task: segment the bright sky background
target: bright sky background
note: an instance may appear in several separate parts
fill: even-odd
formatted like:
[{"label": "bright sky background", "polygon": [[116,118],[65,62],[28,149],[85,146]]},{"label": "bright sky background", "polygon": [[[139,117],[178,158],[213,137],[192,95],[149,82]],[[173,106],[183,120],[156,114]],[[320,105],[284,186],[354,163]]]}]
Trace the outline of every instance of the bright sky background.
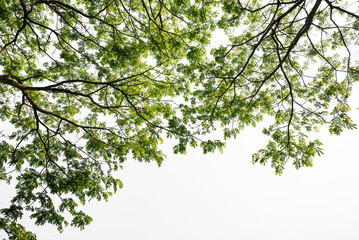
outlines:
[{"label": "bright sky background", "polygon": [[[230,240],[234,239],[257,240],[267,239],[284,240],[315,240],[319,239],[334,240],[341,239],[350,240],[359,239],[359,173],[358,143],[359,131],[346,131],[340,136],[331,136],[325,131],[321,131],[319,135],[323,141],[325,155],[315,159],[314,167],[297,170],[288,163],[284,175],[275,177],[273,168],[251,164],[251,154],[266,144],[260,128],[247,128],[237,139],[229,142],[223,154],[203,155],[200,149],[192,149],[184,156],[171,154],[170,147],[166,148],[167,158],[160,169],[155,163],[140,163],[128,160],[119,174],[125,187],[107,202],[92,201],[84,208],[95,220],[83,231],[68,227],[61,236],[52,225],[33,227],[28,221],[24,221],[28,227],[36,232],[39,240],[63,240],[84,239],[88,240],[111,239],[138,240],[143,239],[170,240],[199,239],[214,240],[223,239]],[[352,98],[353,120],[359,123],[358,98]],[[1,207],[3,207],[9,191],[1,184],[1,191],[6,194],[1,197]],[[359,90],[352,94],[358,96]]]},{"label": "bright sky background", "polygon": [[[70,240],[77,239],[96,240],[100,239],[147,240],[195,240],[199,239],[212,240],[224,239],[229,240],[267,240],[336,240],[340,239],[351,240],[359,240],[359,159],[358,155],[359,131],[346,131],[340,136],[332,136],[324,129],[317,135],[324,144],[324,156],[315,158],[314,167],[297,170],[288,162],[283,176],[276,176],[270,166],[251,165],[251,154],[266,145],[266,138],[261,134],[261,126],[254,128],[248,127],[237,139],[229,141],[223,154],[215,154],[203,155],[201,149],[190,149],[186,155],[173,155],[170,143],[165,141],[164,150],[167,158],[160,169],[155,163],[140,163],[130,160],[124,163],[124,170],[120,171],[119,175],[125,186],[107,202],[91,201],[84,209],[95,220],[83,231],[68,227],[62,235],[57,232],[55,227],[50,225],[36,227],[26,218],[22,223],[37,234],[39,240]],[[359,123],[359,88],[355,89],[351,101],[353,122]],[[7,207],[13,191],[1,182],[0,208]]]}]

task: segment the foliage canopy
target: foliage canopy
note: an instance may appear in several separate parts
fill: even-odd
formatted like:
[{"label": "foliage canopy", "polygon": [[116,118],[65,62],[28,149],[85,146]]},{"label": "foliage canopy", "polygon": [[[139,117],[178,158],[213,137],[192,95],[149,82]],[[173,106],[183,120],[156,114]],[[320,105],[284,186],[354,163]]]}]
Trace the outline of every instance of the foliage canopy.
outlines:
[{"label": "foliage canopy", "polygon": [[[174,153],[185,153],[188,146],[203,148],[204,153],[224,148],[224,143],[219,140],[201,140],[201,135],[207,134],[220,125],[226,139],[236,136],[246,125],[254,125],[266,116],[271,116],[273,120],[262,132],[272,138],[266,147],[253,154],[253,163],[269,164],[281,175],[285,163],[291,158],[296,168],[311,166],[313,157],[322,153],[319,140],[309,140],[305,133],[317,129],[318,125],[328,124],[330,133],[338,135],[346,128],[351,129],[356,127],[348,115],[350,108],[347,101],[353,85],[359,78],[358,51],[359,3],[333,0],[259,1],[151,0],[0,0],[0,118],[2,122],[0,141],[0,179],[9,183],[15,181],[17,190],[10,207],[1,210],[0,225],[10,239],[36,239],[36,236],[17,223],[27,211],[37,224],[54,223],[60,232],[68,224],[82,228],[93,220],[76,206],[92,199],[106,199],[123,184],[111,175],[130,154],[138,161],[155,161],[160,165],[165,157],[159,147],[164,136],[178,139],[178,144],[174,146]],[[222,29],[229,38],[229,44],[208,50],[212,34],[217,29]]]}]

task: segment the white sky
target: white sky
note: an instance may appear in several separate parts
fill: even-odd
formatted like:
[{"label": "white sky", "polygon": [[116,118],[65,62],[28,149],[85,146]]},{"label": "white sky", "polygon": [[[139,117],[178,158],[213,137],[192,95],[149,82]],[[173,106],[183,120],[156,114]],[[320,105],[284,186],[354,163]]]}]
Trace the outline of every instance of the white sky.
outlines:
[{"label": "white sky", "polygon": [[[313,168],[294,169],[289,161],[283,176],[275,176],[274,171],[270,166],[251,165],[251,155],[267,143],[259,128],[248,128],[235,140],[229,141],[223,154],[215,154],[203,155],[201,149],[190,149],[186,155],[173,155],[170,144],[165,141],[164,147],[167,158],[160,169],[155,163],[140,163],[128,160],[119,175],[125,186],[107,202],[92,201],[86,205],[85,210],[95,220],[83,231],[69,227],[60,235],[52,225],[36,227],[29,221],[24,219],[25,226],[36,233],[39,240],[70,240],[77,239],[96,240],[100,239],[147,240],[190,240],[199,239],[214,240],[223,239],[230,240],[234,239],[257,240],[269,239],[282,240],[335,240],[339,239],[352,240],[359,240],[359,159],[358,155],[359,131],[346,131],[340,136],[331,136],[323,129],[318,135],[324,144],[324,156],[315,158]],[[0,187],[2,194],[0,200],[0,208],[7,207],[13,190],[1,182]],[[351,100],[353,112],[351,114],[355,123],[359,123],[359,91],[357,87]]]},{"label": "white sky", "polygon": [[[223,154],[202,155],[201,149],[192,149],[184,156],[171,154],[171,147],[165,148],[168,157],[160,168],[154,163],[140,163],[129,160],[124,165],[124,169],[119,173],[125,187],[107,202],[92,201],[84,208],[95,220],[83,231],[69,227],[60,235],[52,225],[33,227],[29,221],[25,221],[28,227],[36,232],[39,240],[106,239],[117,239],[132,240],[147,239],[166,240],[201,239],[212,240],[223,239],[230,240],[234,239],[259,240],[265,239],[288,240],[315,240],[319,239],[334,240],[338,239],[359,240],[359,190],[357,186],[359,181],[359,162],[358,153],[359,131],[346,131],[340,136],[331,136],[325,131],[321,131],[319,135],[324,143],[324,156],[315,159],[314,167],[296,170],[289,163],[283,176],[275,176],[273,168],[251,164],[251,154],[265,145],[265,139],[261,134],[261,128],[248,128],[237,139],[229,142]],[[353,110],[352,115],[355,122],[359,123],[358,100],[359,91],[354,91],[352,101]],[[7,194],[1,198],[0,207],[4,207],[6,197],[11,198]],[[2,192],[8,193],[7,187],[0,185]]]}]

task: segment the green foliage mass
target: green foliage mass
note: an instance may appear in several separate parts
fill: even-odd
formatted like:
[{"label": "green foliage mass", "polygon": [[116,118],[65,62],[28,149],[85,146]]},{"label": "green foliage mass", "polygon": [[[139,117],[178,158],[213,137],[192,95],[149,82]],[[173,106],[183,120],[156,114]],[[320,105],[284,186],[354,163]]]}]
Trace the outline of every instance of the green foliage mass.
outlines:
[{"label": "green foliage mass", "polygon": [[[330,133],[338,135],[345,129],[357,128],[348,115],[350,108],[348,101],[353,83],[359,80],[358,49],[359,9],[357,0],[350,2],[333,0],[261,1],[153,0],[0,0],[0,119],[1,123],[0,148],[0,179],[17,186],[10,207],[0,210],[0,226],[10,239],[37,239],[18,222],[26,211],[38,226],[47,223],[54,224],[60,232],[68,225],[83,228],[93,220],[77,206],[93,199],[106,200],[123,185],[113,174],[129,156],[139,161],[156,161],[160,166],[165,156],[159,147],[165,137],[177,139],[174,153],[185,153],[188,146],[203,148],[204,153],[223,149],[225,142],[218,140],[201,140],[202,136],[209,133],[219,126],[223,129],[224,139],[236,137],[245,126],[258,124],[266,115],[273,120],[262,132],[271,138],[266,147],[253,154],[253,163],[270,164],[277,174],[281,174],[287,161],[292,161],[295,167],[312,166],[313,157],[322,153],[320,140],[309,140],[306,133],[318,129],[318,125],[327,125]],[[208,48],[215,29],[223,29],[230,43],[212,49]]]}]

